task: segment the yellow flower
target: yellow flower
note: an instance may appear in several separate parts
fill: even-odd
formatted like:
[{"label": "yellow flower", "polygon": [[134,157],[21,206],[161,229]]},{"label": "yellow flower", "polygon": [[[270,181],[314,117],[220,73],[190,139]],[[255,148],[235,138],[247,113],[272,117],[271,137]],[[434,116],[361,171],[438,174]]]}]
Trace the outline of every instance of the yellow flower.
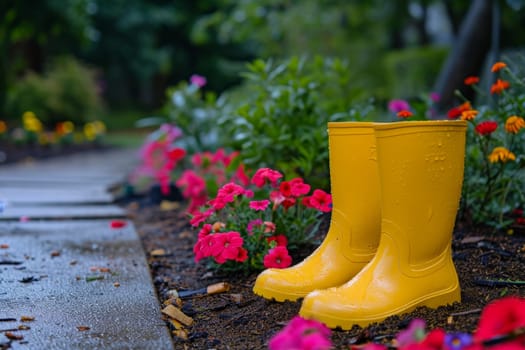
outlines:
[{"label": "yellow flower", "polygon": [[518,133],[520,129],[525,128],[525,121],[522,117],[516,116],[510,116],[506,121],[505,126],[505,130],[509,133],[516,134]]},{"label": "yellow flower", "polygon": [[514,153],[510,152],[507,148],[503,147],[496,147],[488,157],[488,158],[491,163],[502,162],[504,163],[510,160],[515,162],[516,158],[516,157]]},{"label": "yellow flower", "polygon": [[37,133],[41,131],[42,131],[42,125],[40,121],[36,116],[34,112],[30,111],[26,111],[22,116],[23,121],[24,129],[28,131]]},{"label": "yellow flower", "polygon": [[461,113],[461,120],[465,120],[469,121],[474,119],[478,113],[478,111],[473,109],[469,110],[466,110]]},{"label": "yellow flower", "polygon": [[4,121],[0,120],[0,134],[2,134],[6,132],[7,130],[7,125]]},{"label": "yellow flower", "polygon": [[104,134],[106,130],[106,127],[104,123],[100,121],[92,121],[94,122],[89,122],[84,125],[84,134],[87,140],[91,141],[93,140],[102,134]]}]

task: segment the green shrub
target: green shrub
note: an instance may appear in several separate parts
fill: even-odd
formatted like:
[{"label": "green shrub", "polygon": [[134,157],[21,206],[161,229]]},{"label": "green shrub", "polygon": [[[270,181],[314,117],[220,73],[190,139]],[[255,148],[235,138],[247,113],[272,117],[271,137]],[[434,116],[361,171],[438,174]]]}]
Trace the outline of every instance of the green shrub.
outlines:
[{"label": "green shrub", "polygon": [[417,47],[386,53],[384,61],[384,65],[386,77],[385,82],[387,86],[387,96],[398,98],[407,98],[417,96],[423,91],[430,91],[440,70],[443,63],[447,56],[449,49],[442,47]]},{"label": "green shrub", "polygon": [[227,146],[240,151],[243,163],[249,168],[268,167],[281,169],[287,177],[302,177],[316,187],[329,189],[327,135],[326,130],[328,121],[360,119],[367,113],[366,109],[358,109],[356,105],[363,95],[363,91],[352,86],[352,77],[348,62],[342,60],[317,57],[311,60],[295,57],[280,63],[272,61],[257,60],[248,65],[248,72],[244,73],[245,81],[241,88],[243,98],[236,98],[240,101],[236,108],[223,109],[218,121]]},{"label": "green shrub", "polygon": [[13,86],[8,94],[7,113],[11,119],[18,119],[26,110],[31,110],[37,114],[44,124],[52,126],[61,121],[69,120],[77,124],[81,124],[87,121],[97,119],[98,115],[102,109],[102,101],[98,94],[98,90],[94,71],[84,66],[72,57],[63,57],[55,60],[43,76],[30,72]]}]

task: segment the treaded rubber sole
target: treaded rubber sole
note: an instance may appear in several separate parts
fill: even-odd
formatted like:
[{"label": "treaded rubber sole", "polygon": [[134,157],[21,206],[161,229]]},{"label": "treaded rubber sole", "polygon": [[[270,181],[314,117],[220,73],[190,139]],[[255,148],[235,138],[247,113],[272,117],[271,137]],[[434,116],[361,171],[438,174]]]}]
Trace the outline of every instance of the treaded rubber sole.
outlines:
[{"label": "treaded rubber sole", "polygon": [[254,294],[255,294],[269,300],[273,300],[277,302],[287,302],[285,301],[295,302],[305,297],[307,295],[303,294],[298,295],[296,294],[284,293],[279,291],[271,290],[254,286],[253,289]]},{"label": "treaded rubber sole", "polygon": [[309,319],[314,319],[323,323],[328,327],[332,329],[350,330],[355,325],[362,327],[370,326],[370,324],[380,322],[391,316],[404,314],[412,311],[418,307],[423,306],[435,309],[440,306],[448,305],[457,302],[461,302],[460,288],[458,287],[446,293],[432,296],[426,299],[421,300],[412,304],[401,307],[394,311],[373,317],[360,319],[342,319],[329,314],[323,314],[310,310],[304,309],[304,303],[299,312],[299,316]]}]

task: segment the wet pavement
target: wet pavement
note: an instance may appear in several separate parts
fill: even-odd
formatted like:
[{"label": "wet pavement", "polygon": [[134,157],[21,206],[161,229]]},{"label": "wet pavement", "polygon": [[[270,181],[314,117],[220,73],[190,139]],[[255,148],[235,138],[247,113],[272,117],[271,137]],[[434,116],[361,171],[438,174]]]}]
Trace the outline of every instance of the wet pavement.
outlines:
[{"label": "wet pavement", "polygon": [[[161,317],[159,303],[155,293],[145,255],[139,239],[131,222],[122,219],[123,227],[113,229],[112,224],[116,218],[122,218],[126,215],[120,208],[109,203],[94,205],[91,190],[101,184],[105,189],[118,182],[132,168],[135,161],[134,153],[115,151],[97,159],[96,155],[78,155],[66,161],[59,159],[24,165],[0,167],[0,200],[8,204],[0,215],[0,348],[25,349],[173,349],[171,337]],[[65,200],[67,187],[86,188]],[[15,188],[23,188],[24,202],[17,198]],[[61,197],[53,195],[53,188],[60,192]],[[88,163],[89,170],[81,171]],[[32,189],[34,201],[30,201]]]}]

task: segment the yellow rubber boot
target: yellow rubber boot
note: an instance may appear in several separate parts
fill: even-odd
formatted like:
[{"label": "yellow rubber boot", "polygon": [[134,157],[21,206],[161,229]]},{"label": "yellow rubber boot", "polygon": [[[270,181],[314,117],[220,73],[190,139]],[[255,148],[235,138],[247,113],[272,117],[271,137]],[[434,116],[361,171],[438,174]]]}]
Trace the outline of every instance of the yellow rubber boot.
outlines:
[{"label": "yellow rubber boot", "polygon": [[357,274],[372,258],[376,251],[379,242],[380,228],[380,197],[374,133],[374,123],[366,122],[330,122],[328,126],[328,132],[331,188],[333,205],[329,230],[322,244],[308,257],[297,265],[283,269],[267,269],[258,276],[253,289],[254,293],[266,298],[278,301],[294,301],[303,297],[313,290],[341,285]]},{"label": "yellow rubber boot", "polygon": [[375,257],[358,275],[341,286],[313,292],[306,296],[299,312],[301,316],[318,320],[333,328],[349,329],[354,325],[364,326],[384,320],[388,316],[408,312],[419,306],[434,307],[460,301],[460,288],[456,271],[451,256],[451,239],[460,197],[463,175],[466,121],[410,121],[376,125],[376,137],[381,190],[382,221],[380,243]]}]

